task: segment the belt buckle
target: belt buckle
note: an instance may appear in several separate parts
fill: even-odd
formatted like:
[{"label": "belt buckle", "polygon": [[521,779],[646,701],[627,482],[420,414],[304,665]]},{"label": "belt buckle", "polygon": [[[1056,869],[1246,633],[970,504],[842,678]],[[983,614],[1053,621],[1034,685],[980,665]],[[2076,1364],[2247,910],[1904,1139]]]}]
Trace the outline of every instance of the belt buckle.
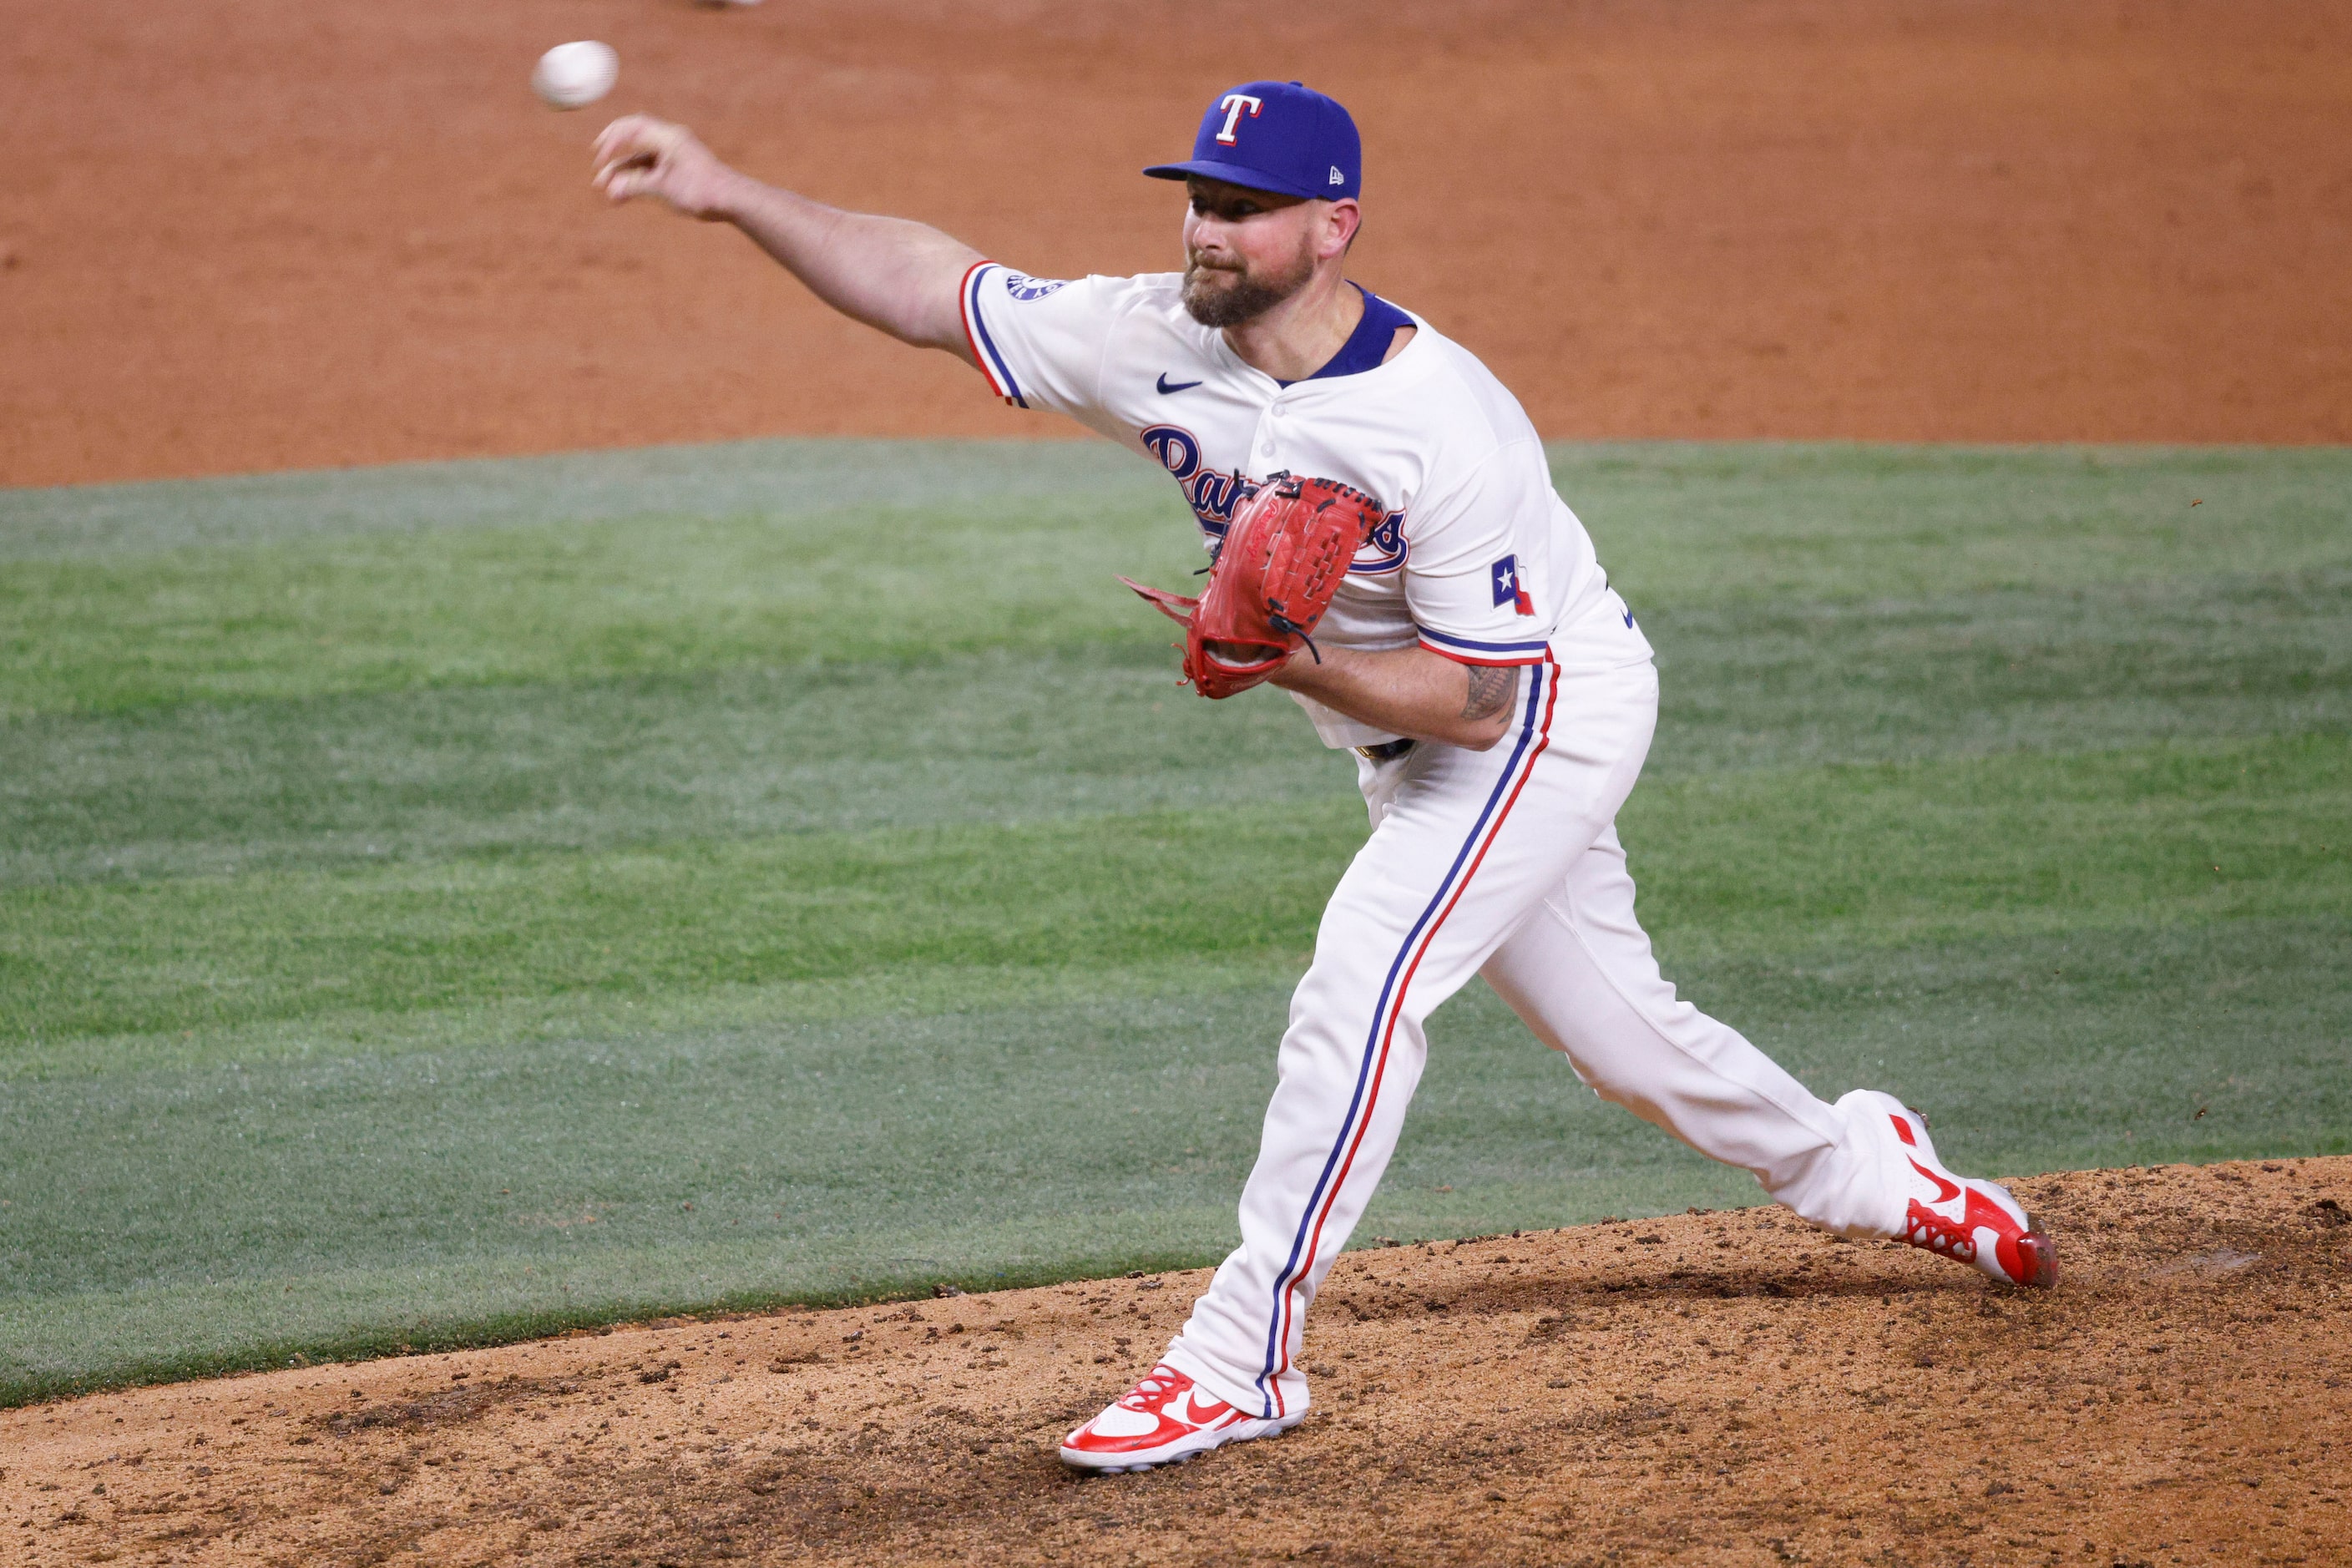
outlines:
[{"label": "belt buckle", "polygon": [[1355,747],[1354,749],[1360,756],[1376,763],[1383,763],[1403,756],[1414,747],[1416,742],[1407,737],[1389,742]]}]

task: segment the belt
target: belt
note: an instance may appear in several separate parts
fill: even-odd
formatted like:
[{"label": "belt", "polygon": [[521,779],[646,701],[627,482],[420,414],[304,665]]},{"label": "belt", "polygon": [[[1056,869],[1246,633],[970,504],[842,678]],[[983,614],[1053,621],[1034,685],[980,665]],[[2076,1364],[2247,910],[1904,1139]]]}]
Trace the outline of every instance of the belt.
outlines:
[{"label": "belt", "polygon": [[1353,748],[1360,755],[1378,764],[1402,757],[1412,749],[1416,742],[1411,739],[1399,739],[1393,741]]}]

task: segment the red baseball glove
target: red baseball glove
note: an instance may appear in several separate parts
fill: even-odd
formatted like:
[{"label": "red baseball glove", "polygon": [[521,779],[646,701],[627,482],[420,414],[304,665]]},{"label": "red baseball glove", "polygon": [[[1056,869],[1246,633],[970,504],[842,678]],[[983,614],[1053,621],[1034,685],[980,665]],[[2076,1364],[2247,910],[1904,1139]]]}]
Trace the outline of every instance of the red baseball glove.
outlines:
[{"label": "red baseball glove", "polygon": [[1236,510],[1213,560],[1205,592],[1197,599],[1167,593],[1121,577],[1121,582],[1187,628],[1183,675],[1204,698],[1222,699],[1261,683],[1302,646],[1320,662],[1311,638],[1355,555],[1385,514],[1380,504],[1361,492],[1333,481],[1276,473],[1255,490]]}]

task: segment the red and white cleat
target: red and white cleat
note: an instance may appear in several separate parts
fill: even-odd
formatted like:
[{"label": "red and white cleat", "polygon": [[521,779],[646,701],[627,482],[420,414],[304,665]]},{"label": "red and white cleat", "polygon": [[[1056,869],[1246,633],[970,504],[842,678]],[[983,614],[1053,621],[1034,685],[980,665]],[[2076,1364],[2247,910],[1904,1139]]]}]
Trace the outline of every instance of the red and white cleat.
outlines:
[{"label": "red and white cleat", "polygon": [[1972,1265],[1997,1281],[2032,1288],[2054,1288],[2058,1273],[2054,1245],[2048,1236],[2033,1229],[2027,1213],[2006,1189],[1994,1182],[1956,1176],[1937,1160],[1923,1117],[1889,1095],[1873,1092],[1867,1098],[1885,1115],[1909,1164],[1913,1183],[1902,1239],[1909,1244]]},{"label": "red and white cleat", "polygon": [[1059,1453],[1064,1463],[1075,1468],[1109,1474],[1137,1471],[1183,1460],[1223,1445],[1277,1434],[1298,1423],[1305,1412],[1272,1420],[1253,1416],[1201,1390],[1189,1376],[1163,1363],[1159,1364],[1128,1394],[1064,1438]]}]

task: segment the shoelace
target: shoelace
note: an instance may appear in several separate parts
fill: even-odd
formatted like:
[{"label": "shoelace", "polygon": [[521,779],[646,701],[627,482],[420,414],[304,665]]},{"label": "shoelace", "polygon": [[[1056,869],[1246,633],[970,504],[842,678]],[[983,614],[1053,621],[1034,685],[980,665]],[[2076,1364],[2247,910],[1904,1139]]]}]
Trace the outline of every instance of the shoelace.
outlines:
[{"label": "shoelace", "polygon": [[1973,1262],[1977,1253],[1977,1243],[1972,1233],[1962,1225],[1948,1221],[1926,1210],[1914,1200],[1906,1218],[1906,1240],[1910,1244],[1964,1262]]},{"label": "shoelace", "polygon": [[1157,1406],[1163,1405],[1179,1392],[1177,1384],[1156,1372],[1142,1378],[1135,1388],[1118,1402],[1121,1406],[1143,1413],[1157,1413]]}]

